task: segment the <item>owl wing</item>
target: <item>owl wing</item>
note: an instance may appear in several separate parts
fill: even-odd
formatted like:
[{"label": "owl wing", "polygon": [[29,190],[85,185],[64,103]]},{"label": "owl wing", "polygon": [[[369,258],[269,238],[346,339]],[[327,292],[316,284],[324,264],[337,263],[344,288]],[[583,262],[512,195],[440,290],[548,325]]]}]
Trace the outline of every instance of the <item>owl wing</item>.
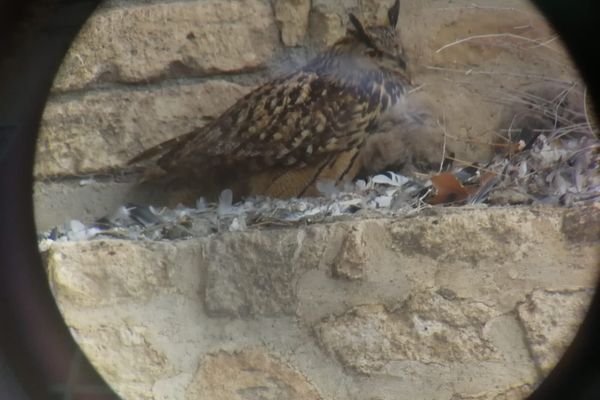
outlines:
[{"label": "owl wing", "polygon": [[339,152],[359,145],[364,139],[364,133],[373,121],[373,112],[377,104],[367,93],[358,93],[314,72],[299,71],[285,78],[273,81],[254,90],[239,100],[219,117],[205,127],[164,143],[152,156],[162,154],[156,163],[167,172],[184,172],[205,170],[211,167],[244,165],[256,170],[277,166],[300,167],[316,162],[329,154]]}]

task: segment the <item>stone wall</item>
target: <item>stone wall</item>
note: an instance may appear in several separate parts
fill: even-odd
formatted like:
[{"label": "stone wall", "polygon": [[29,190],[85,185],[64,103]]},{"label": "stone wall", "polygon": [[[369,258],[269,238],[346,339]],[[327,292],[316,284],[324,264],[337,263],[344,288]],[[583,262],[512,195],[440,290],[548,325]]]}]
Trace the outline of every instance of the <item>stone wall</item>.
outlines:
[{"label": "stone wall", "polygon": [[[53,244],[46,253],[48,276],[59,305],[75,338],[108,382],[127,399],[445,399],[521,399],[546,375],[571,339],[587,305],[597,277],[598,220],[598,206],[572,210],[535,208],[431,210],[414,217],[342,221],[292,229],[253,230],[175,242],[138,242],[110,240]],[[260,83],[296,67],[343,34],[349,10],[368,22],[383,21],[388,4],[379,0],[114,0],[105,2],[83,28],[59,71],[45,112],[37,154],[35,196],[37,225],[41,230],[74,218],[89,222],[127,201],[161,203],[160,195],[135,189],[132,183],[119,179],[127,160],[145,148],[198,127]],[[442,129],[447,132],[448,147],[464,160],[486,160],[498,128],[507,125],[505,105],[497,103],[498,89],[520,88],[543,75],[557,81],[576,81],[576,74],[545,21],[523,1],[403,0],[399,25],[417,90],[413,96],[440,122],[421,138],[439,158]],[[548,38],[543,46],[532,38]]]},{"label": "stone wall", "polygon": [[137,242],[114,240],[56,243],[47,252],[49,280],[60,308],[75,338],[106,380],[126,399],[283,399],[372,400],[523,399],[552,368],[576,332],[589,302],[598,276],[599,206],[573,210],[540,208],[434,210],[414,218],[354,220],[290,229],[253,230],[177,242]]}]

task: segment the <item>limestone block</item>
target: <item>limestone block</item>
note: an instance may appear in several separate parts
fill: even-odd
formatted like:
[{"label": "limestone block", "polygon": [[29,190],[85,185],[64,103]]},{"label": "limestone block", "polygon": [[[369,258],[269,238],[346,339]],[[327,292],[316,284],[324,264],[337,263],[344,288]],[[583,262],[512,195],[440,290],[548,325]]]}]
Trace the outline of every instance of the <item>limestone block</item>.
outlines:
[{"label": "limestone block", "polygon": [[590,303],[593,292],[589,290],[558,292],[559,291],[536,290],[517,308],[518,314],[525,328],[527,337],[535,362],[544,374],[548,374],[558,361],[573,339]]},{"label": "limestone block", "polygon": [[[108,383],[118,381],[127,382],[126,387],[118,387],[118,392],[124,399],[153,399],[152,394],[146,388],[147,382],[156,380],[163,376],[173,373],[173,366],[158,346],[151,339],[152,334],[144,325],[130,326],[128,320],[120,320],[120,323],[113,326],[80,326],[70,331],[86,354],[101,355],[103,362],[93,364]],[[132,368],[123,368],[128,365]]]},{"label": "limestone block", "polygon": [[[497,309],[469,300],[456,299],[451,302],[432,292],[420,292],[413,295],[398,308],[392,309],[379,305],[358,306],[341,315],[327,318],[315,326],[315,333],[323,348],[340,362],[342,366],[366,374],[374,379],[393,376],[410,383],[408,387],[424,396],[432,396],[428,385],[434,382],[438,389],[436,395],[441,397],[458,393],[462,395],[478,396],[485,392],[489,398],[516,385],[530,385],[536,382],[537,376],[535,367],[528,354],[521,329],[514,318],[501,316]],[[454,392],[447,391],[451,387]]]},{"label": "limestone block", "polygon": [[321,396],[302,374],[274,358],[261,349],[254,348],[232,353],[220,352],[210,354],[204,357],[192,382],[187,388],[186,399],[193,400],[198,399],[231,400],[259,399],[270,400],[286,399],[293,400],[321,400]]},{"label": "limestone block", "polygon": [[524,385],[510,388],[506,391],[498,392],[491,391],[480,395],[470,396],[471,395],[464,396],[460,394],[456,394],[452,396],[451,400],[522,400],[527,398],[531,394],[532,390],[532,385]]},{"label": "limestone block", "polygon": [[587,243],[592,243],[597,242],[600,238],[600,203],[594,203],[591,207],[587,208],[583,213],[581,209],[569,209],[564,216],[562,224],[562,231],[567,239],[571,240],[575,246]]},{"label": "limestone block", "polygon": [[270,6],[265,2],[258,0],[217,1],[217,0],[204,1],[147,3],[130,3],[126,5],[109,5],[98,9],[83,27],[68,53],[54,82],[54,90],[71,90],[102,82],[146,82],[166,77],[195,76],[243,71],[263,67],[272,57],[278,42],[277,31]]},{"label": "limestone block", "polygon": [[311,44],[318,49],[324,49],[335,43],[345,32],[345,22],[347,21],[338,14],[319,7],[314,7],[310,13],[309,21]]},{"label": "limestone block", "polygon": [[111,306],[124,301],[134,302],[147,300],[152,296],[153,288],[161,287],[165,290],[174,290],[169,278],[168,266],[173,260],[174,254],[164,247],[158,255],[151,248],[134,246],[126,242],[110,240],[102,240],[83,243],[66,243],[62,246],[50,248],[47,254],[47,269],[55,296],[59,302],[66,302],[79,307],[102,306]]},{"label": "limestone block", "polygon": [[205,124],[203,117],[218,115],[246,93],[249,88],[224,81],[218,80],[199,83],[162,85],[133,89],[114,89],[59,96],[49,101],[44,112],[40,135],[37,146],[35,176],[39,178],[96,173],[123,167],[129,159],[144,149],[160,142],[187,132]]},{"label": "limestone block", "polygon": [[[435,293],[421,292],[410,296],[408,300],[396,309],[390,311],[381,305],[358,306],[339,316],[332,317],[319,323],[315,329],[322,345],[345,365],[365,373],[377,373],[394,361],[418,361],[425,364],[458,362],[467,363],[482,361],[501,360],[505,357],[484,334],[484,326],[499,315],[498,311],[483,304],[464,300],[447,300]],[[522,352],[526,354],[525,346],[520,346]]]},{"label": "limestone block", "polygon": [[274,5],[275,13],[275,19],[279,28],[282,42],[287,46],[297,46],[303,43],[308,25],[308,17],[311,4],[309,0],[277,0]]},{"label": "limestone block", "polygon": [[[429,226],[424,223],[428,218],[421,219],[415,223],[402,223],[393,227],[391,232],[394,242],[398,244],[398,250],[418,254],[437,259],[444,253],[444,262],[461,262],[477,265],[492,259],[496,262],[502,262],[504,257],[509,257],[513,260],[518,261],[525,257],[539,239],[547,225],[558,224],[560,220],[550,221],[542,221],[532,213],[496,213],[494,209],[489,212],[471,214],[471,218],[466,219],[457,214],[441,216],[441,218],[431,218]],[[507,248],[511,248],[510,254],[503,251]],[[501,218],[511,220],[501,222]],[[500,240],[504,245],[499,246]]]},{"label": "limestone block", "polygon": [[[126,298],[141,300],[149,293],[148,289],[157,285],[164,285],[166,281],[166,271],[152,262],[147,262],[152,259],[152,255],[147,253],[143,255],[138,254],[139,248],[134,251],[123,252],[122,248],[125,244],[118,243],[114,244],[102,241],[98,242],[89,242],[86,249],[74,243],[67,244],[59,249],[52,247],[47,254],[47,267],[53,287],[53,291],[59,299],[83,306],[102,305],[109,305],[117,303]],[[139,260],[147,257],[145,264],[146,270],[140,270],[128,271],[127,266],[132,266],[132,260]],[[81,268],[72,268],[73,264],[81,266]],[[98,265],[101,260],[103,265]]]},{"label": "limestone block", "polygon": [[[509,212],[503,208],[491,208],[485,211],[472,211],[467,218],[460,214],[433,215],[429,217],[423,216],[415,220],[404,220],[392,225],[390,229],[394,249],[415,262],[437,265],[435,271],[429,269],[411,270],[406,278],[411,282],[420,282],[450,290],[460,298],[477,298],[487,303],[492,302],[507,312],[528,293],[542,285],[547,288],[576,290],[587,286],[586,282],[593,282],[598,273],[597,268],[583,269],[579,266],[597,260],[597,250],[585,243],[578,247],[563,234],[564,220],[572,220],[574,216],[566,211],[557,214],[552,208],[539,207],[534,209],[514,208]],[[597,207],[592,205],[571,211],[583,216],[596,212]],[[580,236],[587,237],[586,225],[581,225]],[[547,247],[541,243],[554,243]]]},{"label": "limestone block", "polygon": [[[307,269],[316,268],[319,264],[319,256],[324,250],[324,244],[315,238],[322,236],[322,232],[300,230],[282,232],[276,235],[250,235],[242,237],[235,235],[225,235],[222,241],[212,242],[206,252],[202,264],[206,271],[206,279],[205,304],[208,312],[217,315],[244,316],[289,314],[294,313],[297,305],[296,282],[300,274]],[[241,258],[245,261],[240,263]]]},{"label": "limestone block", "polygon": [[[158,400],[174,398],[300,398],[338,400],[421,398],[436,400],[519,400],[527,396],[562,353],[578,327],[598,276],[597,242],[590,239],[583,217],[596,209],[592,206],[569,209],[547,208],[433,208],[411,216],[363,220],[355,218],[294,228],[255,228],[187,240],[156,242],[101,239],[81,242],[55,242],[44,255],[50,284],[65,321],[93,364],[122,397]],[[362,261],[359,272],[334,263],[345,258]],[[334,276],[334,270],[347,271],[348,277]]]},{"label": "limestone block", "polygon": [[339,252],[332,265],[332,275],[335,277],[353,280],[362,279],[365,274],[365,268],[368,258],[366,250],[367,244],[364,236],[364,231],[362,226],[355,226],[347,233]]}]

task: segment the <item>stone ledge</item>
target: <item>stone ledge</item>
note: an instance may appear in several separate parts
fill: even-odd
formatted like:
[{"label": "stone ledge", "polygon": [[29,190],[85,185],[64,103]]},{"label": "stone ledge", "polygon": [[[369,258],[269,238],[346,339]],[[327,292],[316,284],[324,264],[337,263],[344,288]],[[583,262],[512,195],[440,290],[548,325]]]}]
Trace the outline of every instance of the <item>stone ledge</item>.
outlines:
[{"label": "stone ledge", "polygon": [[[176,242],[136,242],[113,240],[54,243],[46,254],[50,282],[66,321],[98,370],[126,398],[158,399],[173,396],[192,398],[202,392],[217,396],[221,385],[231,384],[244,392],[260,387],[270,394],[286,393],[324,399],[395,398],[398,392],[436,399],[487,399],[523,397],[546,374],[573,337],[598,275],[598,238],[591,241],[586,231],[585,216],[598,212],[598,205],[575,209],[513,208],[432,209],[412,218],[352,220],[287,229],[253,230]],[[224,359],[234,363],[225,383],[216,376]],[[108,360],[102,348],[117,349]],[[349,270],[344,253],[353,261]],[[133,362],[149,365],[137,369]],[[348,243],[361,248],[350,251]],[[579,234],[587,240],[576,241]]]},{"label": "stone ledge", "polygon": [[548,374],[560,358],[560,353],[570,343],[569,338],[573,337],[585,315],[589,303],[593,294],[593,290],[566,291],[546,290],[539,289],[533,292],[527,296],[526,300],[517,307],[517,314],[525,329],[528,343],[537,366],[544,374]]}]

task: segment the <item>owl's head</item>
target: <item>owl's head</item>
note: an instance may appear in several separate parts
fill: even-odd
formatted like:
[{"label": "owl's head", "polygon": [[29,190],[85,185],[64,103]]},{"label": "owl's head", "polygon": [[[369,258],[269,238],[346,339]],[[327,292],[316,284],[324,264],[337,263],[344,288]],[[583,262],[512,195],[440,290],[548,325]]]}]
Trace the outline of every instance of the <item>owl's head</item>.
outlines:
[{"label": "owl's head", "polygon": [[355,55],[361,55],[361,58],[368,59],[370,63],[388,69],[405,71],[407,66],[404,51],[400,42],[400,38],[396,29],[398,21],[400,6],[400,0],[396,0],[392,6],[388,9],[388,20],[386,25],[379,26],[365,27],[357,17],[353,14],[349,14],[349,18],[353,28],[348,29],[348,35],[345,40],[340,41],[340,44]]}]

